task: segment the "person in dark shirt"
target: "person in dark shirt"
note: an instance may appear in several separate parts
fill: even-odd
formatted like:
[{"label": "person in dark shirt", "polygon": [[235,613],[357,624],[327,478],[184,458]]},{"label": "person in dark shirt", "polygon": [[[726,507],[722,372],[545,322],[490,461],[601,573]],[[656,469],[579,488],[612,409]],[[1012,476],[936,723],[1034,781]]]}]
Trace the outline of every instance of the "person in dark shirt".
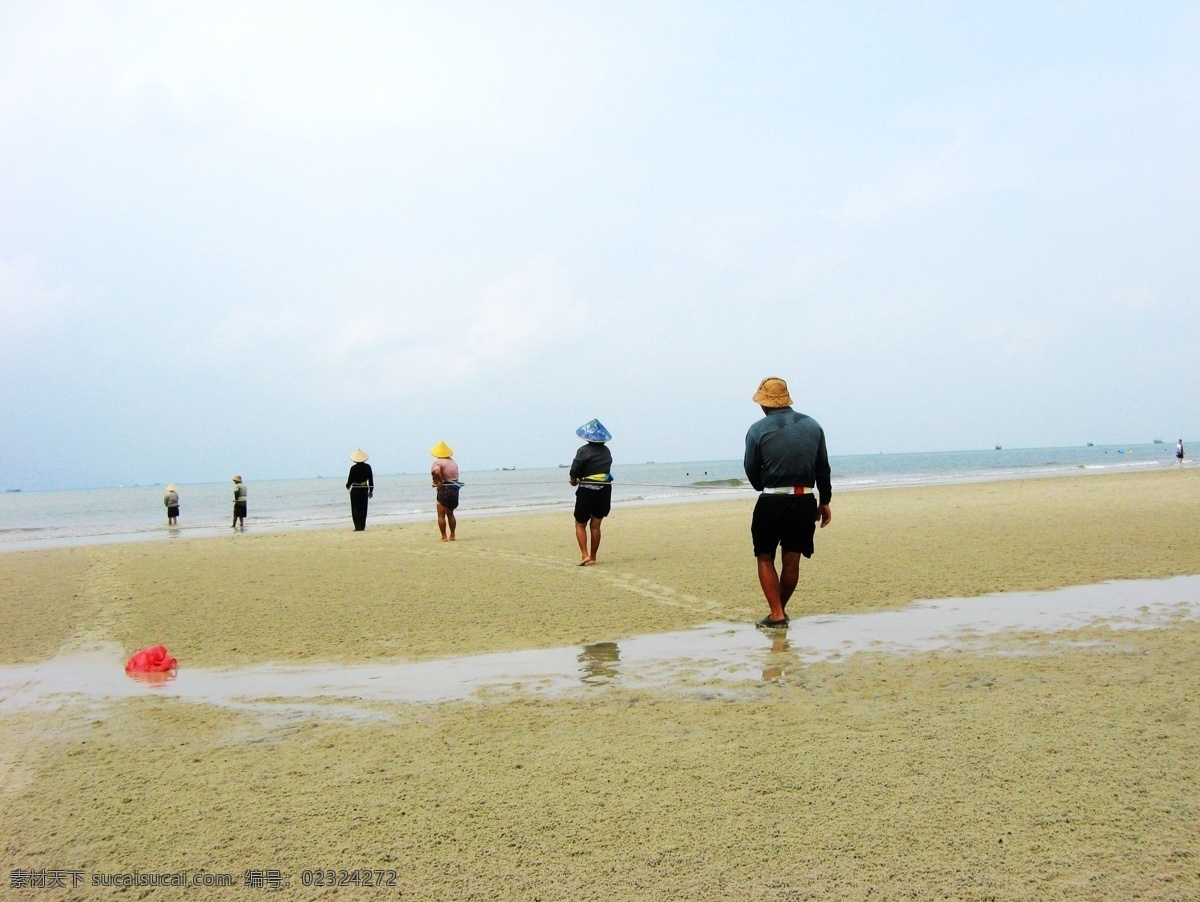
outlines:
[{"label": "person in dark shirt", "polygon": [[587,442],[578,449],[569,471],[570,485],[577,486],[574,513],[576,536],[581,554],[580,566],[596,564],[596,556],[601,540],[601,522],[611,511],[612,478],[611,474],[612,456],[605,443],[613,437],[598,420],[593,419],[576,430],[576,434]]},{"label": "person in dark shirt", "polygon": [[[744,466],[748,480],[760,493],[754,511],[751,529],[760,583],[771,613],[756,623],[762,627],[785,627],[789,620],[785,609],[798,583],[800,556],[811,557],[814,549],[813,540],[818,518],[822,529],[830,523],[831,474],[824,433],[817,421],[792,409],[786,381],[776,377],[764,378],[752,399],[761,406],[765,416],[751,426],[747,433]],[[777,572],[775,562],[776,548],[783,546],[781,569]],[[819,491],[819,503],[812,493],[814,486]]]},{"label": "person in dark shirt", "polygon": [[365,531],[369,499],[373,497],[373,474],[371,466],[367,463],[368,455],[360,448],[350,455],[352,466],[349,471],[346,487],[350,494],[352,517],[355,531]]}]

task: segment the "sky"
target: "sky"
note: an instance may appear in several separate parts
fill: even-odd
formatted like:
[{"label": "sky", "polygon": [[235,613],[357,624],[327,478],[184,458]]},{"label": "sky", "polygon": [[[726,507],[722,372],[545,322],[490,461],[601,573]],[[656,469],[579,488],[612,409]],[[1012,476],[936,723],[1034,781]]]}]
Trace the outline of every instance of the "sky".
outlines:
[{"label": "sky", "polygon": [[1077,445],[1200,437],[1200,7],[1193,2],[683,2],[195,3],[0,1],[0,488],[44,489],[340,475],[361,446],[379,473],[424,471],[434,443],[448,441],[464,469],[552,466],[572,459],[576,427],[596,416],[612,431],[615,462],[740,459],[758,382],[771,374],[788,380],[797,407],[823,424],[831,454]]}]

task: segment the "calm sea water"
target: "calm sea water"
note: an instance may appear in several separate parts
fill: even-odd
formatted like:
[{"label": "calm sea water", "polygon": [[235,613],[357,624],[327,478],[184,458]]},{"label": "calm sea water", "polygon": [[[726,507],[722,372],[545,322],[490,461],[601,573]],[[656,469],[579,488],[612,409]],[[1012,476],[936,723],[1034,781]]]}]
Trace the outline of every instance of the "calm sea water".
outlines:
[{"label": "calm sea water", "polygon": [[[181,508],[178,529],[167,529],[162,486],[0,494],[0,552],[66,545],[214,535],[230,532],[232,483],[179,485]],[[838,456],[831,458],[834,492],[885,487],[1112,472],[1138,472],[1177,466],[1173,444]],[[614,465],[614,505],[668,503],[726,497],[751,497],[752,491],[745,483],[741,461]],[[249,494],[248,532],[333,527],[352,528],[344,477],[255,481],[247,475]],[[568,508],[574,501],[565,468],[463,472],[460,517]],[[427,474],[378,474],[367,526],[430,519],[434,513],[434,493]]]}]

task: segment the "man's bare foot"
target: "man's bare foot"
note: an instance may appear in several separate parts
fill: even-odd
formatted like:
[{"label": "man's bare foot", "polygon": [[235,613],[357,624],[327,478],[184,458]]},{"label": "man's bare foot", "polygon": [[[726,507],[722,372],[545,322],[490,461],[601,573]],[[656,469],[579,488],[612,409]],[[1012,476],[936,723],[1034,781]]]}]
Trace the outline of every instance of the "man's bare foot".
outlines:
[{"label": "man's bare foot", "polygon": [[596,558],[594,557],[589,557],[586,562],[587,564],[592,565],[596,564],[597,562]]},{"label": "man's bare foot", "polygon": [[438,539],[441,542],[447,542],[450,540],[446,537],[442,537]]},{"label": "man's bare foot", "polygon": [[588,558],[583,558],[578,564],[578,566],[586,566],[593,562]]},{"label": "man's bare foot", "polygon": [[456,541],[456,537],[454,535],[450,535],[448,541]]}]

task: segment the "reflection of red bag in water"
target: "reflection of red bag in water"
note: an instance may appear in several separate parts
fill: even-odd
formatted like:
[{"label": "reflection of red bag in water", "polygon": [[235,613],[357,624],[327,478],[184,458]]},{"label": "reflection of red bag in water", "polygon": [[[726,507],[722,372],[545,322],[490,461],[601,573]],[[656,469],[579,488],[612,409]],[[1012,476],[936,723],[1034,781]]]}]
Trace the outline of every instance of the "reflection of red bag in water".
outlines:
[{"label": "reflection of red bag in water", "polygon": [[177,668],[178,663],[176,658],[172,657],[164,646],[158,645],[141,650],[134,654],[125,665],[126,672],[160,673],[169,671]]}]

